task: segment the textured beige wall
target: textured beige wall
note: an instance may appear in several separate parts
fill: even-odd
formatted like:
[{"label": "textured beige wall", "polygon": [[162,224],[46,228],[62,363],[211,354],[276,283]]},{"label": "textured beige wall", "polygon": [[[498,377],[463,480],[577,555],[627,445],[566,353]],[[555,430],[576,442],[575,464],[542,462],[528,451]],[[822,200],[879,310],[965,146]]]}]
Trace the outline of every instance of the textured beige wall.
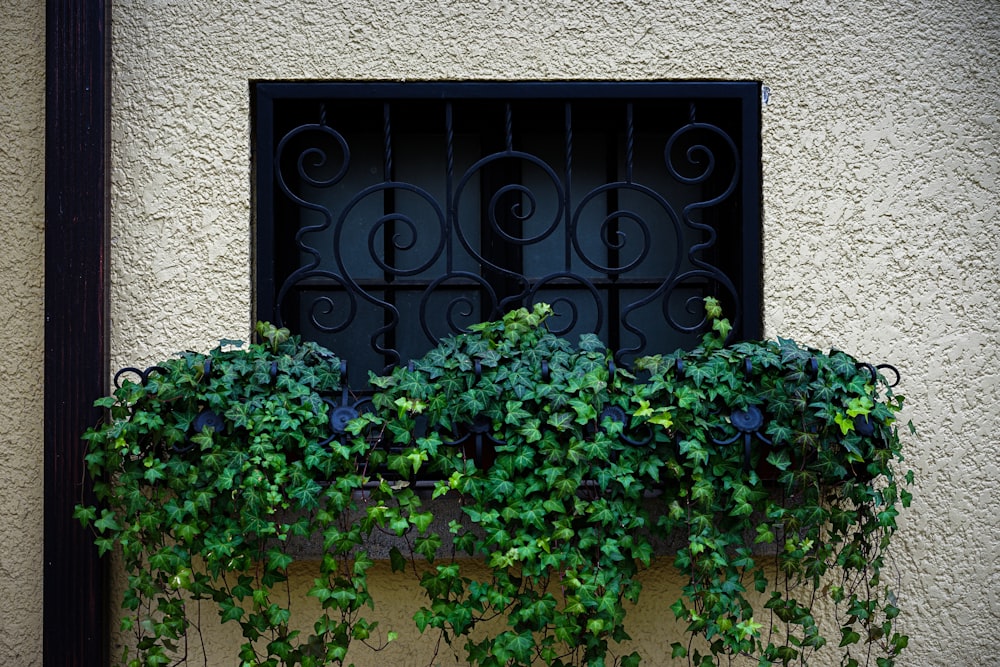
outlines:
[{"label": "textured beige wall", "polygon": [[996,454],[1000,431],[1000,327],[996,313],[1000,291],[1000,234],[996,233],[1000,91],[1000,6],[993,0],[925,0],[836,3],[819,0],[660,2],[629,0],[585,3],[562,0],[427,0],[263,3],[238,0],[119,0],[114,4],[113,201],[113,364],[147,363],[180,349],[208,347],[221,336],[246,336],[250,319],[249,79],[649,79],[722,78],[763,80],[773,93],[763,115],[766,330],[825,347],[833,344],[872,360],[897,364],[919,433],[906,439],[918,479],[915,506],[904,518],[897,558],[904,629],[913,636],[905,665],[980,665],[995,661],[992,627],[1000,614],[1000,508]]},{"label": "textured beige wall", "polygon": [[42,627],[42,576],[43,472],[43,293],[45,4],[30,0],[0,0],[0,225],[0,321],[6,324],[0,347],[0,602],[0,664],[21,667],[41,665]]}]

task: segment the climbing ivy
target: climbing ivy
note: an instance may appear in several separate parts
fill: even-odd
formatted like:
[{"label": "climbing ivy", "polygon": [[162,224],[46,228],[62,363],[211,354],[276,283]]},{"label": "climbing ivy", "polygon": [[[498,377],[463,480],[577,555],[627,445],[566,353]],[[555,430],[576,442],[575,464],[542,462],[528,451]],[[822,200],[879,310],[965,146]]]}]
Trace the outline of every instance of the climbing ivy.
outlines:
[{"label": "climbing ivy", "polygon": [[[342,391],[339,359],[270,325],[258,326],[260,342],[245,348],[226,343],[207,355],[189,353],[150,370],[97,403],[109,410],[109,420],[88,432],[88,464],[100,505],[78,507],[77,516],[92,527],[102,553],[120,545],[129,577],[124,603],[136,641],[130,664],[160,665],[183,653],[191,600],[212,600],[223,622],[238,622],[246,639],[239,660],[248,665],[343,665],[350,644],[360,641],[379,649],[395,636],[369,619],[374,602],[367,588],[367,538],[377,529],[405,538],[408,548],[389,551],[393,571],[416,573],[426,601],[413,615],[417,627],[464,651],[470,665],[638,665],[641,656],[619,648],[627,638],[627,608],[640,598],[639,572],[665,553],[687,580],[679,599],[662,603],[688,629],[689,640],[673,644],[671,656],[699,666],[718,664],[728,656],[751,655],[760,665],[806,663],[815,650],[839,651],[843,665],[892,665],[908,639],[894,630],[895,598],[884,579],[885,555],[900,507],[909,505],[912,474],[896,472],[902,455],[895,417],[903,403],[878,369],[835,350],[827,355],[786,340],[725,344],[730,328],[714,301],[705,301],[709,330],[696,350],[638,359],[625,370],[594,335],[572,343],[547,331],[548,305],[517,310],[443,341],[422,358],[371,380],[371,401],[348,422],[328,397]],[[323,540],[312,595],[323,609],[307,637],[291,629],[291,603],[279,593],[294,558],[286,545],[299,538]],[[434,511],[413,489],[420,480],[433,481],[433,494],[462,508],[446,537],[433,529]],[[837,608],[837,628],[825,627],[812,611],[824,595]],[[487,564],[487,577],[474,576],[469,557]]]}]

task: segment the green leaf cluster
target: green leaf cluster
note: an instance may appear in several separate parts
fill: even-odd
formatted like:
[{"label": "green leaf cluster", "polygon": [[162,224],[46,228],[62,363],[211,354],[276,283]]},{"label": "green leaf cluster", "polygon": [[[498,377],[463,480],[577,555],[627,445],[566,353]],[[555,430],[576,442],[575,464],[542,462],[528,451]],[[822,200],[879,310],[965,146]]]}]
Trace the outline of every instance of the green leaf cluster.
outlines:
[{"label": "green leaf cluster", "polygon": [[[400,449],[388,465],[406,478],[418,473],[425,460],[438,481],[435,495],[451,494],[461,504],[465,519],[451,524],[453,544],[465,555],[486,560],[492,575],[480,581],[465,574],[458,559],[438,565],[420,578],[428,603],[415,616],[420,629],[436,628],[448,643],[464,636],[468,660],[475,665],[604,664],[611,644],[626,639],[624,601],[638,599],[637,571],[653,557],[643,505],[644,492],[651,488],[652,452],[629,445],[618,436],[625,426],[606,416],[606,408],[628,409],[627,374],[612,372],[611,355],[595,337],[585,337],[577,347],[547,331],[543,323],[552,310],[543,304],[531,310],[515,310],[499,321],[473,326],[469,333],[449,338],[410,368],[398,368],[380,383],[371,420],[391,433]],[[475,630],[494,617],[505,617],[505,629],[492,635]],[[408,437],[420,419],[427,435],[414,441]],[[489,459],[475,454],[488,445]]]},{"label": "green leaf cluster", "polygon": [[[825,354],[785,339],[722,345],[728,326],[714,327],[696,350],[638,360],[636,368],[649,374],[647,381],[634,387],[642,405],[670,406],[671,424],[657,437],[675,442],[675,482],[666,486],[661,497],[666,506],[656,523],[663,535],[686,535],[686,542],[675,554],[675,565],[688,576],[683,598],[672,606],[675,616],[708,642],[708,653],[681,646],[678,651],[694,665],[732,655],[751,655],[762,665],[807,662],[810,654],[830,643],[811,613],[818,593],[828,590],[837,610],[844,664],[878,658],[879,664],[891,665],[907,638],[892,631],[896,610],[888,601],[894,597],[881,578],[885,552],[895,528],[899,508],[909,506],[912,471],[899,476],[897,464],[904,460],[895,417],[904,402],[875,368],[838,351]],[[761,425],[752,431],[738,417],[759,410]]]},{"label": "green leaf cluster", "polygon": [[[173,664],[183,652],[183,637],[191,627],[190,605],[204,600],[215,605],[220,621],[238,623],[245,641],[238,656],[243,665],[324,665],[341,661],[352,639],[367,639],[375,625],[359,614],[371,602],[365,574],[372,562],[361,549],[366,529],[342,528],[364,482],[360,473],[370,452],[363,440],[330,443],[329,407],[322,397],[340,389],[340,361],[324,348],[291,336],[287,330],[263,324],[257,326],[258,342],[247,346],[228,340],[207,354],[189,352],[151,369],[142,382],[124,381],[113,395],[96,403],[107,409],[107,420],[84,435],[89,444],[86,462],[99,504],[77,506],[76,517],[92,527],[101,553],[120,547],[127,579],[123,605],[128,612],[122,626],[134,634],[134,644],[125,650],[122,663],[146,665]],[[314,588],[310,591],[322,608],[308,636],[291,629],[289,597],[282,590],[294,561],[289,542],[321,535],[329,552],[316,567]]]},{"label": "green leaf cluster", "polygon": [[[898,474],[902,451],[895,419],[904,402],[876,370],[837,350],[828,354],[785,340],[724,344],[731,328],[714,299],[705,301],[709,331],[695,350],[637,359],[629,370],[619,367],[594,335],[572,343],[547,331],[551,307],[520,309],[444,340],[421,359],[372,379],[371,408],[350,423],[345,436],[332,438],[327,397],[340,391],[339,359],[268,324],[258,325],[259,343],[244,347],[228,343],[206,355],[189,353],[163,364],[142,383],[126,383],[102,404],[109,420],[85,434],[99,504],[76,509],[102,551],[121,547],[130,579],[125,598],[141,664],[164,664],[188,629],[190,601],[211,600],[223,622],[238,622],[246,639],[239,660],[250,665],[342,665],[352,641],[382,646],[376,623],[362,614],[375,605],[367,588],[367,539],[377,529],[405,539],[408,549],[389,552],[393,572],[415,572],[427,598],[413,616],[418,628],[464,648],[469,665],[638,665],[639,654],[619,655],[629,605],[641,596],[637,574],[655,558],[654,543],[678,545],[669,556],[688,581],[679,599],[665,602],[693,639],[673,646],[671,656],[698,665],[717,664],[734,655],[752,656],[761,665],[806,662],[814,650],[840,651],[844,664],[891,664],[909,640],[894,630],[896,601],[881,576],[899,508],[909,505],[912,473]],[[324,548],[310,593],[323,609],[307,636],[292,630],[290,602],[278,592],[294,562],[288,543],[300,538],[321,538]],[[451,555],[412,481],[436,479],[433,494],[459,502],[463,518],[450,524]],[[822,594],[837,608],[838,628],[822,628],[811,611]],[[459,555],[487,563],[489,576],[472,577]]]}]

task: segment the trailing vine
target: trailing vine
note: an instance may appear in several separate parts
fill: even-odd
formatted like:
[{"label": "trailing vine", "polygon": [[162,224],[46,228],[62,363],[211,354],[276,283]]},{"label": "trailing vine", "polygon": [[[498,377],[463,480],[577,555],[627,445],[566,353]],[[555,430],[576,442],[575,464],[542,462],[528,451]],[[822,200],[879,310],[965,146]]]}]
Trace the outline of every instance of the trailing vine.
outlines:
[{"label": "trailing vine", "polygon": [[893,631],[896,598],[883,579],[884,558],[900,508],[910,504],[911,471],[898,478],[895,464],[903,458],[894,417],[904,403],[877,369],[837,350],[825,355],[786,339],[722,345],[729,328],[714,302],[707,305],[715,329],[695,351],[640,360],[636,368],[649,372],[649,381],[633,385],[641,403],[669,407],[672,423],[664,435],[676,444],[677,484],[665,486],[658,531],[687,534],[687,544],[676,552],[675,566],[689,577],[682,597],[671,606],[676,617],[685,622],[691,635],[707,639],[708,651],[675,642],[672,654],[698,665],[711,665],[719,655],[748,654],[759,657],[761,664],[805,663],[810,653],[829,643],[812,612],[818,594],[827,594],[836,606],[839,625],[832,639],[842,651],[842,665],[876,664],[886,667],[907,644],[907,637]]},{"label": "trailing vine", "polygon": [[[429,603],[414,615],[420,629],[439,628],[447,642],[470,633],[483,619],[506,618],[504,631],[465,642],[469,663],[481,666],[603,664],[611,643],[626,639],[623,600],[638,600],[637,570],[650,562],[653,552],[642,507],[643,493],[659,467],[654,454],[630,445],[621,438],[627,397],[612,371],[610,354],[595,336],[584,336],[577,348],[548,332],[542,324],[551,311],[540,305],[533,312],[515,311],[502,320],[474,326],[469,333],[448,339],[410,368],[398,368],[388,377],[376,380],[375,412],[367,418],[392,432],[395,444],[404,448],[396,457],[396,471],[408,478],[427,460],[438,481],[434,495],[455,494],[467,520],[450,525],[455,549],[487,562],[492,576],[483,582],[469,578],[454,559],[421,576]],[[488,443],[492,459],[488,466],[474,452]],[[638,654],[632,653],[620,659],[623,665],[638,665]]]},{"label": "trailing vine", "polygon": [[[521,309],[443,341],[421,359],[372,380],[370,406],[347,423],[328,397],[341,392],[340,362],[332,354],[268,325],[258,325],[261,342],[244,348],[226,344],[206,355],[189,353],[154,368],[97,403],[109,410],[108,422],[88,431],[88,462],[100,506],[78,506],[77,516],[92,527],[102,553],[120,545],[129,577],[125,600],[136,641],[130,664],[159,665],[183,658],[190,600],[213,600],[222,621],[239,623],[246,641],[240,649],[242,665],[342,665],[353,641],[382,647],[396,635],[381,632],[362,608],[375,605],[367,589],[367,538],[376,529],[406,537],[409,548],[388,553],[393,571],[416,571],[426,603],[413,614],[417,627],[464,651],[471,665],[638,665],[641,655],[619,648],[628,637],[627,608],[640,599],[639,573],[658,557],[668,556],[688,580],[678,599],[664,604],[687,627],[689,640],[673,644],[672,656],[703,667],[742,654],[762,664],[806,664],[815,650],[838,651],[843,665],[891,665],[908,640],[893,629],[898,610],[883,569],[898,510],[909,504],[912,473],[897,473],[902,454],[895,418],[903,403],[879,369],[836,351],[826,354],[785,340],[724,344],[730,329],[713,299],[705,301],[710,330],[696,350],[638,359],[624,370],[595,336],[583,336],[576,345],[547,331],[548,306]],[[324,545],[311,592],[323,609],[307,637],[291,629],[291,601],[278,599],[293,559],[287,543],[318,536]],[[445,536],[432,530],[433,513],[413,489],[417,479],[433,480],[433,497],[448,497],[462,509]],[[837,628],[812,614],[822,596],[836,608]],[[468,556],[486,563],[489,576],[476,578],[466,566]]]},{"label": "trailing vine", "polygon": [[[349,518],[365,478],[361,474],[368,452],[362,445],[330,439],[328,407],[321,396],[340,387],[339,360],[323,348],[290,336],[288,331],[261,323],[256,330],[262,342],[243,348],[238,341],[225,341],[208,354],[187,353],[139,374],[138,381],[125,379],[113,395],[96,402],[109,411],[109,420],[84,434],[90,445],[86,460],[100,506],[77,506],[76,517],[93,527],[101,554],[120,546],[126,577],[123,628],[134,636],[134,645],[126,647],[121,664],[158,666],[182,662],[188,654],[189,606],[194,601],[213,601],[221,622],[237,622],[245,639],[238,653],[243,665],[329,664],[342,661],[352,639],[368,641],[377,625],[360,614],[371,603],[366,574],[373,561],[356,548],[364,543],[364,530]],[[319,535],[327,552],[316,565],[315,584],[308,594],[318,599],[322,612],[313,622],[314,633],[304,637],[290,625],[290,600],[283,590],[293,558],[287,547],[290,540]]]}]

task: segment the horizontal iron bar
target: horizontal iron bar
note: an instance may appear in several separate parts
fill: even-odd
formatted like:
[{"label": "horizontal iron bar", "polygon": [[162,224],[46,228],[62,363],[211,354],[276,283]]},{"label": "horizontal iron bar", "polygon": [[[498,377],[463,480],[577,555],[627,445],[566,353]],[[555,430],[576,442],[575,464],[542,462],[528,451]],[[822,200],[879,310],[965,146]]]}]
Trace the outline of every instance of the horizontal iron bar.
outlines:
[{"label": "horizontal iron bar", "polygon": [[[355,279],[355,283],[362,288],[377,290],[399,290],[414,291],[426,289],[433,281],[425,281],[398,279],[388,281]],[[601,279],[587,279],[590,284],[600,289],[653,288],[663,284],[663,279],[616,278],[618,279],[599,278]],[[297,282],[295,287],[297,291],[320,290],[348,291],[342,284],[336,281],[320,277],[311,277]],[[454,291],[472,288],[477,289],[482,287],[481,283],[456,278],[455,281],[435,285],[435,291]],[[587,289],[587,285],[567,278],[564,282],[548,282],[549,285],[563,289]],[[687,280],[677,286],[701,286],[711,283],[706,280]],[[531,285],[548,280],[544,277],[539,278],[526,278],[526,282]]]},{"label": "horizontal iron bar", "polygon": [[528,81],[403,82],[393,81],[347,82],[287,82],[259,81],[252,84],[257,95],[273,99],[323,100],[350,99],[442,99],[546,99],[571,101],[575,99],[723,99],[748,98],[760,103],[760,82],[756,81],[568,81],[550,82]]}]

